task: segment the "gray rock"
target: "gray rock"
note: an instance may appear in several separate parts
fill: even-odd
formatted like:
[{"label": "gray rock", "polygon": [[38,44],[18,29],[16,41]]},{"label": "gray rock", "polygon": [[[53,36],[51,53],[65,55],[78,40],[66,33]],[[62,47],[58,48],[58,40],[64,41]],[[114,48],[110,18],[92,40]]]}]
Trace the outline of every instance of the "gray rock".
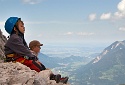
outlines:
[{"label": "gray rock", "polygon": [[[65,85],[61,83],[59,83],[57,84],[55,80],[51,80],[49,79],[49,75],[52,73],[51,70],[46,70],[39,72],[39,73],[34,70],[30,70],[30,68],[22,64],[17,62],[17,63],[8,62],[6,63],[0,63],[0,85]],[[68,83],[67,85],[69,85]]]},{"label": "gray rock", "polygon": [[2,33],[0,29],[0,85],[71,85],[69,84],[65,84],[59,83],[57,84],[56,81],[52,80],[49,80],[49,75],[52,73],[51,70],[46,70],[39,72],[39,73],[34,70],[32,70],[28,67],[22,64],[17,62],[17,63],[8,62],[4,62],[5,55],[4,52],[4,46],[7,40],[7,39]]},{"label": "gray rock", "polygon": [[1,29],[0,31],[0,62],[1,62],[5,61],[3,59],[5,58],[4,51],[4,46],[7,40],[7,38],[3,35]]}]

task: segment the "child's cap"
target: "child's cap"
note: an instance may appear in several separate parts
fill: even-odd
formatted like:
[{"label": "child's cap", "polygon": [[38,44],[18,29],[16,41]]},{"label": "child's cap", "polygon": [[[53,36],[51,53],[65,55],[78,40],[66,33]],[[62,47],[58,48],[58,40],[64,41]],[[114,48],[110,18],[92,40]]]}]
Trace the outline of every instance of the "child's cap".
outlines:
[{"label": "child's cap", "polygon": [[29,48],[32,48],[34,46],[43,46],[43,44],[42,44],[38,41],[36,40],[34,40],[29,43]]}]

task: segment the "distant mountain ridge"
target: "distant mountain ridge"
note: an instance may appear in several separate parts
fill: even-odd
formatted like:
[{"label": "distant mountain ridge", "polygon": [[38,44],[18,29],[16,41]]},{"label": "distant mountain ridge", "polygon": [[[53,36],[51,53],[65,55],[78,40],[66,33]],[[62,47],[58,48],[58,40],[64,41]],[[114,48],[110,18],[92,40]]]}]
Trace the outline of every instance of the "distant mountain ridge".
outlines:
[{"label": "distant mountain ridge", "polygon": [[50,57],[42,53],[39,53],[39,57],[38,55],[40,61],[47,67],[52,68],[58,67],[61,66],[61,62],[63,64],[67,64],[71,63],[69,64],[76,62],[82,62],[88,59],[86,58],[85,58],[78,56],[71,55],[71,56],[63,58],[55,57]]},{"label": "distant mountain ridge", "polygon": [[47,67],[45,68],[50,68],[59,67],[60,65],[59,66],[58,61],[61,59],[57,58],[53,58],[46,55],[42,53],[39,53],[39,57],[38,55],[40,61]]},{"label": "distant mountain ridge", "polygon": [[79,62],[77,61],[81,62],[85,60],[83,57],[71,55],[71,56],[63,58],[64,59],[61,59],[60,63],[68,63]]},{"label": "distant mountain ridge", "polygon": [[103,50],[103,52],[98,56],[97,56],[93,62],[94,63],[95,63],[99,60],[105,55],[107,55],[110,51],[110,53],[114,53],[120,50],[125,49],[125,40],[123,41],[117,41],[112,44]]},{"label": "distant mountain ridge", "polygon": [[83,66],[77,70],[75,70],[77,71],[75,72],[79,74],[76,74],[76,78],[79,83],[79,84],[76,85],[114,85],[125,84],[125,79],[124,81],[125,77],[125,41],[117,41],[115,42],[103,50],[103,52],[101,53],[94,59],[89,63],[87,65]]}]

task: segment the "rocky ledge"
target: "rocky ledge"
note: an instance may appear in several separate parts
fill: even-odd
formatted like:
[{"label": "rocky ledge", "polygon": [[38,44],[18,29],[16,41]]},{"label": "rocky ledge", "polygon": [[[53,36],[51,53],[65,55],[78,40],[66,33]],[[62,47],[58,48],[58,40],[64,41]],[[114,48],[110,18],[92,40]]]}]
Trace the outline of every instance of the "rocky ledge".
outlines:
[{"label": "rocky ledge", "polygon": [[1,29],[0,32],[0,62],[3,62],[4,57],[5,59],[4,50],[4,46],[7,40],[7,38],[3,35]]},{"label": "rocky ledge", "polygon": [[7,62],[9,63],[5,62],[4,61],[5,56],[4,53],[4,46],[7,40],[7,39],[2,33],[0,29],[0,85],[69,85],[71,84],[56,83],[56,81],[55,80],[51,80],[49,79],[49,75],[52,73],[51,70],[46,70],[39,72],[39,73],[34,70],[32,70],[28,67],[22,64],[17,62],[18,63]]},{"label": "rocky ledge", "polygon": [[58,83],[57,84],[55,80],[51,80],[49,79],[49,75],[52,73],[51,70],[46,70],[39,72],[39,73],[34,70],[30,70],[30,68],[22,64],[17,62],[18,63],[14,63],[10,62],[8,63],[0,63],[0,85],[70,85],[68,84]]}]

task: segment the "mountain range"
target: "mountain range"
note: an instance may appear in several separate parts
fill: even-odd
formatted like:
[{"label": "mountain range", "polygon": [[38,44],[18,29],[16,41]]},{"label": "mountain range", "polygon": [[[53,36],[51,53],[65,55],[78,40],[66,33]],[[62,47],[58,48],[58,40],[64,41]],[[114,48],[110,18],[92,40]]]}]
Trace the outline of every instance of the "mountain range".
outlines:
[{"label": "mountain range", "polygon": [[60,60],[61,59],[57,58],[53,57],[55,58],[51,57],[50,57],[42,53],[39,53],[39,57],[38,55],[40,61],[47,67],[45,68],[50,68],[59,67],[60,65],[56,62]]},{"label": "mountain range", "polygon": [[60,67],[64,65],[69,64],[76,62],[83,62],[87,61],[88,58],[85,58],[78,56],[71,55],[71,56],[63,58],[55,57],[50,57],[42,53],[39,53],[39,57],[38,55],[40,61],[47,67],[51,68]]},{"label": "mountain range", "polygon": [[77,79],[73,82],[77,82],[77,85],[116,85],[125,84],[125,41],[117,41],[115,42],[103,50],[103,52],[101,53],[94,59],[87,64],[83,66],[82,66],[75,71],[74,73],[76,73],[75,78]]}]

